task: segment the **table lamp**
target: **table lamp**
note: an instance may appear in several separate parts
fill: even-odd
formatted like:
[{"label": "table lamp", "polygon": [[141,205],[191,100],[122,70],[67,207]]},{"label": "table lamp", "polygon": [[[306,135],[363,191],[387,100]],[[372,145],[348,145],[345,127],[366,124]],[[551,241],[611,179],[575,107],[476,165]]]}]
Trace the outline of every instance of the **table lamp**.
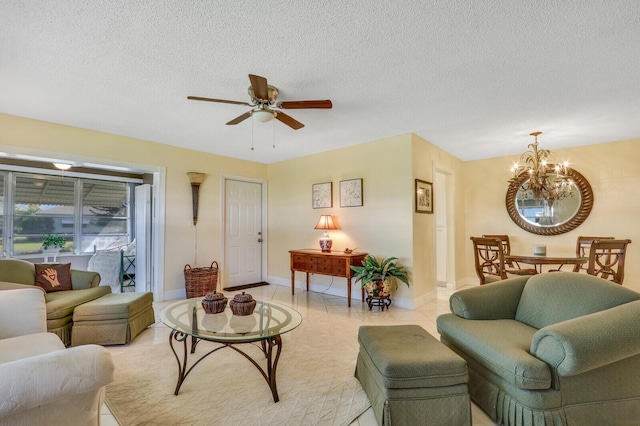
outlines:
[{"label": "table lamp", "polygon": [[334,230],[339,228],[335,224],[331,215],[321,215],[320,219],[318,223],[314,229],[321,229],[325,230],[323,237],[319,241],[320,247],[322,252],[331,252],[332,241],[327,231],[328,229]]}]

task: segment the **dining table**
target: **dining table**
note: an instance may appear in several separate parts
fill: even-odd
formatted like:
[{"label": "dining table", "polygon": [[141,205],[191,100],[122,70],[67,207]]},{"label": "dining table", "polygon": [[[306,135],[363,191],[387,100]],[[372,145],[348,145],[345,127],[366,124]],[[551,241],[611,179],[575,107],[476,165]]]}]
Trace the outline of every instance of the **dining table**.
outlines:
[{"label": "dining table", "polygon": [[565,265],[581,265],[588,262],[588,257],[583,257],[574,255],[564,256],[529,255],[520,255],[510,254],[504,256],[505,262],[521,263],[533,265],[537,273],[543,273],[543,266],[548,265],[559,265],[557,269],[553,269],[553,271],[558,271]]}]

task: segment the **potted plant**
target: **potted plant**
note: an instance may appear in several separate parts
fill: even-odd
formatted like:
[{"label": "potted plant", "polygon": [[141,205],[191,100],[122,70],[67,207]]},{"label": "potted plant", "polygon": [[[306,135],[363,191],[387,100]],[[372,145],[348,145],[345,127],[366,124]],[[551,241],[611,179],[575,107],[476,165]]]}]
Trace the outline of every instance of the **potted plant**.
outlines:
[{"label": "potted plant", "polygon": [[360,281],[361,287],[365,288],[368,294],[373,297],[386,297],[389,295],[390,285],[394,283],[397,290],[397,284],[396,279],[401,281],[409,287],[407,273],[403,266],[399,265],[396,257],[388,257],[379,262],[377,258],[371,255],[367,255],[361,264],[364,266],[349,266],[355,273],[352,278],[357,282]]},{"label": "potted plant", "polygon": [[43,251],[58,251],[63,248],[66,242],[64,237],[57,234],[47,234],[42,236],[42,247]]}]

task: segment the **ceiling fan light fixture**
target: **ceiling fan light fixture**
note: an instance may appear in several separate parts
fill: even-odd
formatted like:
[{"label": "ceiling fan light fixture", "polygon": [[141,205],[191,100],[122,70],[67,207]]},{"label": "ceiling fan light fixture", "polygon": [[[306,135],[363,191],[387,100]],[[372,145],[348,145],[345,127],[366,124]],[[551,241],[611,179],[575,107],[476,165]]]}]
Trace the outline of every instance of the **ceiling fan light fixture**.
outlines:
[{"label": "ceiling fan light fixture", "polygon": [[273,111],[266,109],[262,108],[257,110],[252,111],[251,115],[258,121],[265,123],[270,121],[274,119],[276,113]]}]

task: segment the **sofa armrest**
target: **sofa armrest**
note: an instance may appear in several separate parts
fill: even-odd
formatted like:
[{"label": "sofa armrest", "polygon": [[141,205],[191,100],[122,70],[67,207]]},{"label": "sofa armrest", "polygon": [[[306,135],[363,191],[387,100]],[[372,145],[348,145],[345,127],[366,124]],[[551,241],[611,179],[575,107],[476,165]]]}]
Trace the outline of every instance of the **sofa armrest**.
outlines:
[{"label": "sofa armrest", "polygon": [[453,294],[449,300],[451,312],[460,317],[467,319],[479,320],[506,319],[514,319],[520,298],[525,285],[529,277],[525,276],[508,279],[497,282],[459,291]]},{"label": "sofa armrest", "polygon": [[0,291],[5,290],[17,289],[34,288],[40,289],[43,293],[44,291],[41,287],[33,285],[27,284],[23,284],[10,282],[0,281]]},{"label": "sofa armrest", "polygon": [[554,324],[540,329],[533,337],[530,350],[531,354],[544,361],[554,368],[558,376],[571,376],[579,374],[640,354],[640,300],[621,305],[602,311]]},{"label": "sofa armrest", "polygon": [[99,286],[101,277],[97,272],[77,270],[71,269],[71,276],[72,286],[74,290],[91,288]]},{"label": "sofa armrest", "polygon": [[103,347],[96,345],[84,345],[6,363],[0,365],[0,418],[18,413],[33,408],[87,392],[98,389],[113,381],[114,377],[114,366],[110,353]]}]

